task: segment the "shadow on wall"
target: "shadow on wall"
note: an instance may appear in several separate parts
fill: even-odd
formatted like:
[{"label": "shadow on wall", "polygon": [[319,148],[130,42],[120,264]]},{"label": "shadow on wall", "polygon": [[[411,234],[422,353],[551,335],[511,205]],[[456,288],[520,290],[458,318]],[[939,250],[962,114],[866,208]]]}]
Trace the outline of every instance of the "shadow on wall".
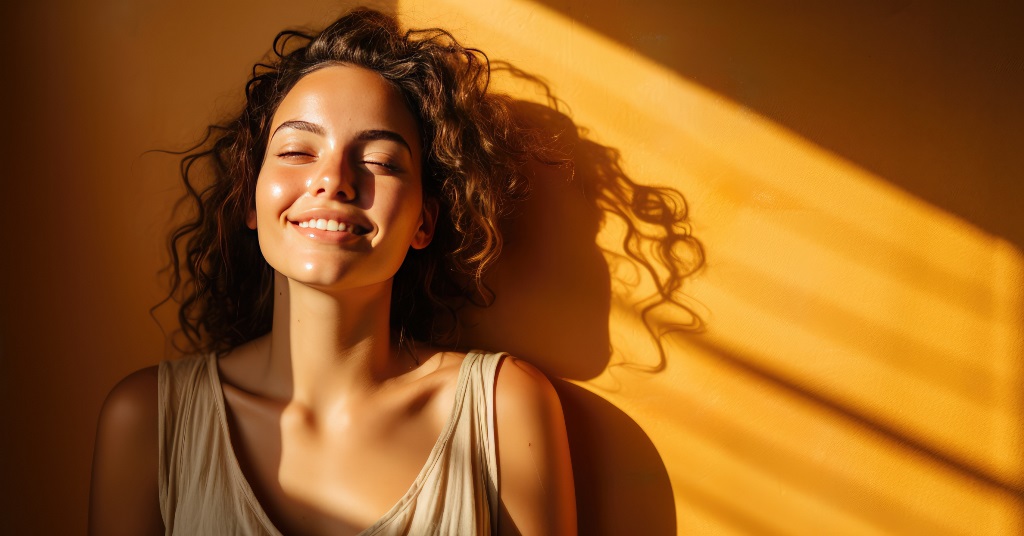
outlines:
[{"label": "shadow on wall", "polygon": [[1024,115],[1019,96],[1024,80],[1021,58],[1024,51],[1024,35],[1018,29],[1024,8],[1021,3],[985,1],[969,4],[954,2],[805,2],[798,10],[769,3],[636,1],[595,0],[584,4],[567,0],[539,0],[543,4],[675,72],[794,131],[930,203],[959,216],[1024,250],[1024,223],[1015,208],[1024,195],[1024,182],[1017,180],[1024,165],[1020,125]]},{"label": "shadow on wall", "polygon": [[[620,168],[618,151],[587,139],[584,131],[559,109],[559,101],[551,95],[542,81],[505,64],[497,68],[542,88],[548,96],[548,106],[517,100],[516,111],[524,123],[555,139],[568,159],[568,165],[532,164],[531,194],[505,228],[506,243],[501,258],[486,280],[497,297],[491,308],[464,310],[462,345],[498,348],[532,361],[552,377],[581,381],[596,377],[610,366],[626,366],[656,374],[667,360],[661,339],[670,332],[701,330],[702,322],[680,293],[683,281],[703,265],[703,247],[689,232],[684,195],[672,188],[644,186],[635,182]],[[633,419],[603,398],[567,381],[555,382],[566,417],[576,485],[581,534],[676,534],[676,512],[667,467],[650,439]],[[609,316],[613,305],[626,301],[642,320],[659,353],[657,361],[634,362],[622,355],[611,365],[614,350],[609,339]],[[614,251],[600,247],[595,239],[606,223],[622,226],[621,240]],[[638,299],[626,298],[611,289],[636,288],[645,279],[654,290]],[[654,318],[680,318],[689,319],[677,324],[655,323]]]}]

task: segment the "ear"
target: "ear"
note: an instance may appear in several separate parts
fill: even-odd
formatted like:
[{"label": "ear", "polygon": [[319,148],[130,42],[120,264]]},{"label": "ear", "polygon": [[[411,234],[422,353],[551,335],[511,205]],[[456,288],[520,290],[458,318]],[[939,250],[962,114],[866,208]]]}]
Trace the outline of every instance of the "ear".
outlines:
[{"label": "ear", "polygon": [[421,214],[420,225],[413,237],[411,247],[415,249],[422,249],[428,246],[432,240],[438,215],[439,205],[435,198],[425,198],[423,204]]},{"label": "ear", "polygon": [[255,206],[247,212],[246,219],[246,224],[249,229],[253,230],[257,230],[257,222]]}]

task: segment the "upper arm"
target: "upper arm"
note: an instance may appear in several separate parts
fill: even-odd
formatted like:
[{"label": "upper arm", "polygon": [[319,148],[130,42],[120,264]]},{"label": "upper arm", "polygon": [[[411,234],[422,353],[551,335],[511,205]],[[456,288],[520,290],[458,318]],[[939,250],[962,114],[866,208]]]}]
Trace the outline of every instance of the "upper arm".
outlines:
[{"label": "upper arm", "polygon": [[504,359],[499,369],[495,391],[496,432],[501,500],[517,530],[526,536],[576,534],[576,515],[574,486],[564,419],[558,397],[549,380],[535,368],[524,362],[510,357]]},{"label": "upper arm", "polygon": [[105,401],[99,418],[93,462],[89,510],[89,533],[95,535],[122,534],[160,534],[164,533],[159,504],[158,476],[158,420],[157,367],[150,367],[131,374],[115,386]]}]

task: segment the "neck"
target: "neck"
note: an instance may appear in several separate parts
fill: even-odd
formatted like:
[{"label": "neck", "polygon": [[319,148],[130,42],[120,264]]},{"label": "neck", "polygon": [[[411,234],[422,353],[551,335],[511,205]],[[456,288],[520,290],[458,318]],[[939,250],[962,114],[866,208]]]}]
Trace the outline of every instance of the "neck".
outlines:
[{"label": "neck", "polygon": [[390,311],[391,282],[335,293],[330,293],[291,281],[280,274],[275,274],[273,328],[269,336],[269,349],[267,353],[266,380],[280,396],[311,407],[321,407],[369,393],[387,380],[407,370],[412,362],[405,363],[391,343],[389,319]]}]

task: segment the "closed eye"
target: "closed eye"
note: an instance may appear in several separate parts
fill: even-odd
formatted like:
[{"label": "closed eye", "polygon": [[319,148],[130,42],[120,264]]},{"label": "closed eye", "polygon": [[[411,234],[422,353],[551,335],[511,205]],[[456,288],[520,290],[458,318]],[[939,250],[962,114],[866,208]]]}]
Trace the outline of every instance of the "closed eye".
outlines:
[{"label": "closed eye", "polygon": [[367,165],[379,166],[391,172],[398,172],[400,169],[396,166],[390,163],[382,161],[374,160],[364,160],[363,163]]},{"label": "closed eye", "polygon": [[302,165],[314,162],[316,160],[316,156],[308,152],[300,151],[283,151],[277,154],[277,158],[281,160],[283,163],[291,165]]}]

